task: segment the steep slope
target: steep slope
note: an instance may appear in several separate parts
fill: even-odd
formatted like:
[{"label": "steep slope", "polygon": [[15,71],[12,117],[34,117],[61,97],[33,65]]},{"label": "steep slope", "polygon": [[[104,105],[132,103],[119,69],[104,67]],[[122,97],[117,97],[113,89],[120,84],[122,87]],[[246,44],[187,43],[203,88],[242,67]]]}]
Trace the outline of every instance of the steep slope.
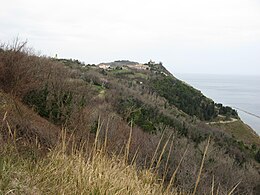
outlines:
[{"label": "steep slope", "polygon": [[[44,143],[51,143],[42,146],[48,149],[55,145],[60,129],[65,129],[73,137],[73,142],[78,143],[86,142],[90,145],[94,143],[97,135],[106,143],[109,155],[118,154],[125,150],[124,146],[128,144],[128,151],[129,159],[134,158],[137,167],[141,169],[147,167],[147,162],[153,161],[151,168],[157,168],[158,177],[164,178],[166,183],[171,181],[171,176],[178,167],[174,184],[185,191],[192,191],[197,177],[206,140],[211,137],[209,150],[202,173],[203,177],[198,188],[198,193],[209,193],[212,187],[212,178],[214,174],[214,182],[220,183],[219,189],[220,193],[224,194],[237,183],[241,182],[235,192],[242,194],[249,194],[255,192],[260,181],[258,160],[259,148],[256,140],[260,137],[255,136],[254,142],[243,142],[239,136],[233,136],[227,131],[217,126],[211,126],[206,123],[213,121],[224,120],[219,115],[224,116],[225,120],[232,118],[240,120],[235,110],[216,103],[206,97],[202,93],[174,77],[167,71],[161,63],[157,64],[151,61],[143,65],[129,62],[125,65],[117,66],[107,69],[103,69],[93,65],[84,65],[77,60],[55,59],[34,56],[26,50],[8,49],[4,48],[0,53],[0,85],[2,93],[9,98],[2,98],[1,117],[5,118],[1,131],[1,139],[5,140],[9,128],[6,121],[14,121],[12,126],[22,132],[32,132],[19,134],[19,140],[32,137],[37,137],[32,141],[37,142],[38,137]],[[6,112],[5,106],[7,99],[15,100],[19,108],[16,116],[10,111]],[[154,155],[154,151],[163,150],[162,154]],[[25,128],[19,128],[26,122]],[[19,115],[21,109],[25,114]],[[127,141],[131,134],[131,142]],[[160,167],[156,162],[160,161]]]},{"label": "steep slope", "polygon": [[1,124],[1,129],[0,133],[2,137],[2,144],[10,137],[17,140],[17,144],[19,145],[18,150],[25,152],[30,152],[31,151],[26,151],[31,143],[37,142],[42,149],[45,150],[52,147],[56,144],[58,140],[59,128],[55,125],[51,123],[47,120],[41,117],[36,113],[18,100],[10,95],[0,91],[0,117],[2,121]]}]

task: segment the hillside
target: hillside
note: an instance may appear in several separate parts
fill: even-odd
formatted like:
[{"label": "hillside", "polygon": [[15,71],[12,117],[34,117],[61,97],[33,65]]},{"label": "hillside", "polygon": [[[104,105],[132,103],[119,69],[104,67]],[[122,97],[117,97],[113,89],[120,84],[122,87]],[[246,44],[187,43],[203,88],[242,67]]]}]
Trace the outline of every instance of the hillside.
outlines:
[{"label": "hillside", "polygon": [[[162,64],[150,61],[144,64],[124,60],[96,65],[84,64],[77,60],[59,59],[36,56],[21,43],[14,46],[3,46],[0,50],[0,112],[1,122],[0,140],[3,144],[0,149],[1,154],[0,173],[4,173],[6,163],[11,167],[17,165],[21,172],[26,169],[25,173],[30,179],[41,178],[42,170],[46,164],[58,162],[64,166],[60,160],[53,156],[60,144],[65,143],[84,156],[89,156],[97,142],[104,143],[106,150],[99,162],[103,162],[103,157],[113,164],[119,161],[118,167],[132,165],[129,171],[138,179],[133,182],[144,183],[139,188],[151,188],[152,194],[163,193],[165,187],[170,185],[172,194],[183,191],[188,194],[196,188],[198,194],[210,193],[213,188],[221,194],[226,194],[239,183],[233,193],[238,194],[257,194],[260,187],[260,143],[259,136],[253,133],[249,127],[245,127],[234,109],[215,102],[191,86],[173,76]],[[78,156],[68,150],[60,158],[74,164]],[[0,192],[6,192],[12,188],[11,181],[5,185],[2,176],[0,182]],[[28,159],[34,159],[29,168],[14,163],[18,156],[20,161],[28,162]],[[95,155],[79,165],[82,169],[98,162],[92,161]],[[34,185],[38,194],[46,194],[45,188],[47,181],[40,186]],[[152,181],[146,186],[147,178],[140,179],[143,173],[154,175]],[[210,136],[210,141],[207,154],[204,160],[203,151]],[[54,183],[65,185],[66,178],[62,180],[54,179]],[[236,119],[234,123],[219,123],[211,124],[209,122],[228,121]],[[115,168],[116,177],[125,177]],[[14,169],[10,169],[10,177],[17,174]],[[48,193],[54,193],[57,187],[53,186],[54,192],[50,187]],[[99,186],[100,190],[97,194],[104,193],[104,188]],[[202,157],[204,165],[201,173],[200,168]],[[196,183],[198,175],[201,175],[198,187]],[[13,157],[8,148],[16,151]],[[98,176],[93,185],[100,183]],[[127,155],[127,159],[122,159],[122,154]],[[121,193],[132,193],[132,189]],[[95,190],[87,192],[95,194]],[[64,139],[64,129],[67,133]],[[102,185],[109,185],[105,181]],[[70,173],[59,173],[65,175]]]}]

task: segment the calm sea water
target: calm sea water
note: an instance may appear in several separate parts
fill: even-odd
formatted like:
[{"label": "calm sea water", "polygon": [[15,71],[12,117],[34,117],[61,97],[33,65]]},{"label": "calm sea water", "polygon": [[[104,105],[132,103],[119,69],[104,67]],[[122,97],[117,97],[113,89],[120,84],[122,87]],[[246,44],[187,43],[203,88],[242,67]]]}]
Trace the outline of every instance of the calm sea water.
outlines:
[{"label": "calm sea water", "polygon": [[[205,95],[213,100],[218,103],[223,103],[223,105],[239,108],[238,112],[240,117],[244,122],[250,126],[260,135],[260,118],[256,117],[256,116],[260,116],[260,76],[245,76],[217,75],[195,74],[176,74],[175,76],[180,79],[191,85],[202,92]],[[255,117],[240,110],[243,110],[256,115]]]}]

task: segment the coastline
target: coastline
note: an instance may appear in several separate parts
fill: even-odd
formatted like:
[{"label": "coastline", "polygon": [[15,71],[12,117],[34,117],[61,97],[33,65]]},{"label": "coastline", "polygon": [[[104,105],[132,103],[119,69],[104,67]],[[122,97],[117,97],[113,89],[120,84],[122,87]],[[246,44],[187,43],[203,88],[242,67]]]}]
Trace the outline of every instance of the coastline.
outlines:
[{"label": "coastline", "polygon": [[192,74],[180,73],[175,75],[176,77],[182,80],[186,83],[194,87],[202,92],[206,96],[210,98],[217,103],[221,103],[224,105],[229,106],[237,110],[240,118],[245,123],[259,136],[260,134],[260,103],[258,100],[260,96],[260,87],[256,84],[260,82],[260,78],[256,76],[226,75],[200,74]]}]

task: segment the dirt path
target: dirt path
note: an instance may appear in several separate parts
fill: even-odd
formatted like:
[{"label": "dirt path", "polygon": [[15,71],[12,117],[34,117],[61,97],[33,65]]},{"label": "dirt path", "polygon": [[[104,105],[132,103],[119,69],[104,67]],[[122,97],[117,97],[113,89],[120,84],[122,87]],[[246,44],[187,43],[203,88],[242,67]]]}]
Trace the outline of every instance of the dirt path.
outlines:
[{"label": "dirt path", "polygon": [[238,121],[238,119],[232,118],[230,119],[232,120],[225,121],[221,120],[223,121],[209,122],[205,123],[208,124],[210,125],[213,124],[223,124],[232,123]]}]

